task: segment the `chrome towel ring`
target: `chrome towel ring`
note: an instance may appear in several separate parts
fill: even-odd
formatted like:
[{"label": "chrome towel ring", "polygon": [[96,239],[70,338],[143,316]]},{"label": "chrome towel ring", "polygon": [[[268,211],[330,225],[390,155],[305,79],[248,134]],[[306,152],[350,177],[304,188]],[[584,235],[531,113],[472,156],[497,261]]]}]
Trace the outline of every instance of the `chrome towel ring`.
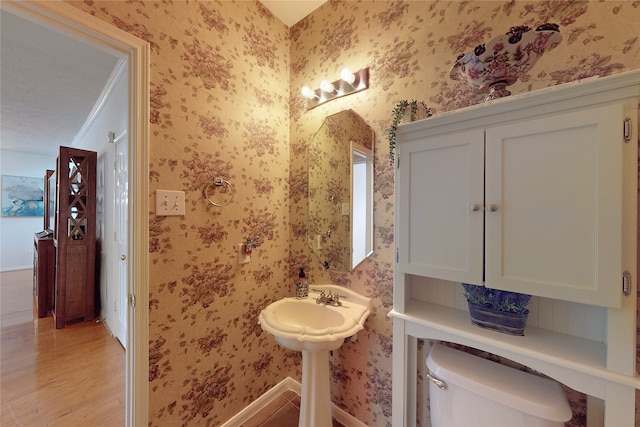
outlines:
[{"label": "chrome towel ring", "polygon": [[[234,193],[234,189],[231,183],[227,180],[221,177],[215,177],[212,183],[210,183],[205,187],[204,192],[204,196],[210,204],[217,207],[221,207],[229,205],[233,200]],[[210,198],[213,196],[208,193],[212,185],[218,187],[225,186],[229,188],[221,191],[223,193],[228,192],[230,196],[226,203],[216,203]]]}]

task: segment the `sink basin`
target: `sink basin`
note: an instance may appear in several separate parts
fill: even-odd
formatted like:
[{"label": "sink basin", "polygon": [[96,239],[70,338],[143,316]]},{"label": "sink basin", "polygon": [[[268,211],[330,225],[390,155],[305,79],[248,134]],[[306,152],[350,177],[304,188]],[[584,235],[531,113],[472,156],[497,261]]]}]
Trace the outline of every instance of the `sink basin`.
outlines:
[{"label": "sink basin", "polygon": [[[332,409],[330,395],[329,351],[338,349],[347,337],[352,336],[362,329],[372,307],[370,299],[342,286],[332,285],[315,285],[310,288],[309,297],[304,299],[284,298],[269,305],[259,314],[259,323],[264,330],[273,335],[278,343],[288,349],[302,352],[302,379],[299,427],[326,427],[332,425]],[[320,291],[339,295],[342,305],[335,306],[316,303],[316,298],[320,295]]]},{"label": "sink basin", "polygon": [[341,295],[341,306],[333,306],[315,303],[319,292],[310,291],[310,295],[307,299],[285,298],[271,304],[260,313],[259,322],[263,329],[275,336],[277,342],[290,350],[299,351],[334,350],[340,347],[346,338],[353,335],[363,328],[363,324],[370,313],[371,305],[371,300],[349,289],[335,285],[318,285],[311,287],[315,290]]}]

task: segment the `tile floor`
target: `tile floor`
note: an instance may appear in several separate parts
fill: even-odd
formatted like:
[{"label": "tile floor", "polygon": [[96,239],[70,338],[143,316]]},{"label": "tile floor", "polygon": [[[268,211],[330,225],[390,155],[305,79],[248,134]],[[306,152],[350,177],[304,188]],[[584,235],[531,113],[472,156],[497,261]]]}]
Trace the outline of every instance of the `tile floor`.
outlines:
[{"label": "tile floor", "polygon": [[[242,427],[297,427],[298,423],[300,407],[300,397],[294,391],[288,390],[279,396],[272,402],[243,424]],[[334,419],[332,427],[345,427]]]}]

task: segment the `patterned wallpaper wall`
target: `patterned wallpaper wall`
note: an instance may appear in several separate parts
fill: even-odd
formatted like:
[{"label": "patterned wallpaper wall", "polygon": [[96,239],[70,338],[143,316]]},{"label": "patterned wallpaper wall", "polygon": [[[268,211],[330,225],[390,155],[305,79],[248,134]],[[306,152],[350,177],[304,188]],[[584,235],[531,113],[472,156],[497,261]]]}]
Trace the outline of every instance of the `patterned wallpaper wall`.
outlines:
[{"label": "patterned wallpaper wall", "polygon": [[[259,311],[273,300],[293,293],[293,270],[289,263],[289,102],[290,48],[289,29],[257,2],[112,1],[94,2],[89,0],[72,4],[150,43],[150,207],[155,208],[155,189],[185,190],[187,208],[185,217],[157,217],[150,212],[150,368],[150,426],[219,426],[288,375],[298,376],[299,356],[279,350],[273,338],[262,331],[256,322]],[[216,177],[225,177],[234,187],[233,202],[222,208],[211,206],[203,196],[203,188]],[[237,244],[258,236],[262,244],[252,252],[250,264],[238,265]],[[225,203],[230,195],[217,191],[211,200]]]},{"label": "patterned wallpaper wall", "polygon": [[[331,1],[289,30],[255,1],[84,1],[71,4],[151,43],[151,101],[150,206],[156,189],[185,190],[188,199],[186,217],[156,217],[150,212],[150,426],[219,426],[286,376],[300,378],[300,355],[282,349],[256,324],[259,311],[271,301],[295,294],[294,281],[300,266],[305,266],[311,283],[335,282],[374,298],[375,307],[356,343],[347,342],[331,359],[333,401],[369,426],[390,426],[392,323],[386,316],[392,305],[393,239],[393,171],[389,164],[385,130],[398,100],[415,98],[426,102],[437,113],[483,102],[471,87],[448,79],[448,71],[457,56],[515,25],[556,22],[565,40],[510,90],[515,94],[595,75],[603,76],[640,67],[640,45],[636,29],[640,18],[640,1],[585,2],[581,1]],[[349,275],[326,272],[307,246],[307,146],[326,116],[351,108],[370,124],[376,133],[375,192],[375,254]],[[371,77],[370,89],[307,111],[298,90],[306,84],[317,88],[322,79],[335,80],[345,65],[355,70],[368,65]],[[215,177],[225,177],[235,186],[234,201],[224,208],[213,208],[202,196],[203,187]],[[238,265],[236,244],[259,235],[261,242],[248,264]],[[578,414],[575,425],[584,419]]]}]

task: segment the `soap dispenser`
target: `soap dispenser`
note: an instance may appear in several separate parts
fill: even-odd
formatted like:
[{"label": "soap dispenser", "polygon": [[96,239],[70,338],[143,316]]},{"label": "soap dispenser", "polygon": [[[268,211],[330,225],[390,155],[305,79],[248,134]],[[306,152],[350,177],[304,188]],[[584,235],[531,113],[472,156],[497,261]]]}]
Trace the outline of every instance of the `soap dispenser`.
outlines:
[{"label": "soap dispenser", "polygon": [[299,278],[296,282],[296,298],[299,299],[303,299],[308,297],[308,284],[305,273],[303,268],[300,268]]}]

